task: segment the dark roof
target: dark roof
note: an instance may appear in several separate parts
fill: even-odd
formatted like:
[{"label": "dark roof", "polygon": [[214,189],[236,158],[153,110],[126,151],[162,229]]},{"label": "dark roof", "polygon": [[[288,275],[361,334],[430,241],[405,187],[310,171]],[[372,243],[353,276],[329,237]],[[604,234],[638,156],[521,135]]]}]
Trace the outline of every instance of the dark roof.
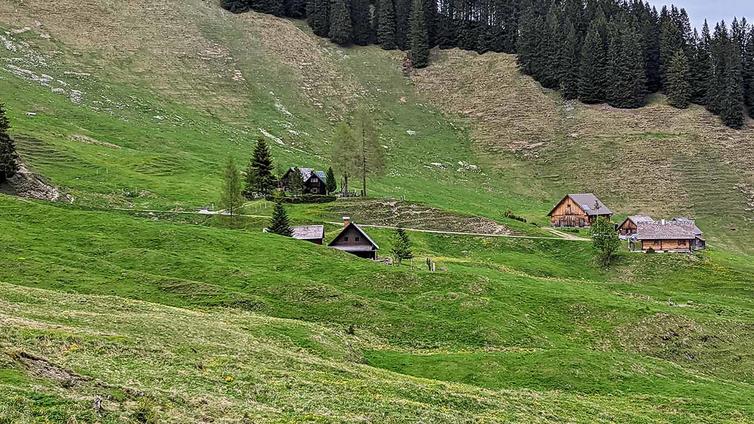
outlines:
[{"label": "dark roof", "polygon": [[636,240],[692,240],[696,238],[694,231],[694,226],[685,223],[672,222],[661,222],[641,223],[637,224]]},{"label": "dark roof", "polygon": [[632,222],[637,225],[640,223],[649,223],[654,222],[654,219],[649,216],[641,215],[631,215],[626,218],[618,227],[622,227],[626,222],[630,220]]},{"label": "dark roof", "polygon": [[292,227],[293,233],[292,237],[296,239],[305,240],[316,240],[324,238],[325,231],[323,225],[308,225],[306,226],[300,226]]},{"label": "dark roof", "polygon": [[[300,172],[302,178],[305,182],[309,180],[313,174],[317,176],[322,182],[326,183],[327,178],[325,172],[312,169],[313,168],[298,168]],[[293,172],[295,168],[291,167],[286,173]]]},{"label": "dark roof", "polygon": [[[548,216],[552,214],[555,209],[566,199],[570,197],[574,202],[578,204],[587,215],[591,216],[608,215],[612,215],[613,213],[610,209],[592,193],[580,193],[576,194],[568,194],[555,205],[548,214]],[[598,205],[598,209],[594,207]]]},{"label": "dark roof", "polygon": [[374,248],[374,250],[379,250],[379,247],[376,242],[373,241],[359,226],[352,222],[345,226],[341,232],[327,245],[336,248],[340,250],[357,251],[363,251],[364,248],[368,251],[372,249],[365,246],[333,246],[333,244],[337,242],[347,229],[352,228],[361,234]]}]

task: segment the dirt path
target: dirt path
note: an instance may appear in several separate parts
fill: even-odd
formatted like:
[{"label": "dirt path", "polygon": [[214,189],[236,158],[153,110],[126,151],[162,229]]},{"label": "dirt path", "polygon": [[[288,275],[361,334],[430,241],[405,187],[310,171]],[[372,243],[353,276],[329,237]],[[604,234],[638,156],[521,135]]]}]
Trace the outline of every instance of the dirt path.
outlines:
[{"label": "dirt path", "polygon": [[[585,242],[591,240],[570,234],[552,229],[546,229],[555,235],[554,237],[540,236],[533,236],[502,234],[496,234],[453,231],[435,230],[412,228],[408,228],[404,227],[403,229],[410,232],[462,236],[478,237],[501,238],[528,239],[556,240]],[[121,208],[102,209],[109,210],[142,213],[160,213],[209,216],[214,215],[227,215],[226,211],[179,211]],[[359,227],[395,230],[399,227],[385,225],[363,224],[359,224]],[[242,214],[236,216],[254,218],[271,218],[267,215],[258,215]],[[343,222],[325,221],[325,223],[335,225],[342,225]]]}]

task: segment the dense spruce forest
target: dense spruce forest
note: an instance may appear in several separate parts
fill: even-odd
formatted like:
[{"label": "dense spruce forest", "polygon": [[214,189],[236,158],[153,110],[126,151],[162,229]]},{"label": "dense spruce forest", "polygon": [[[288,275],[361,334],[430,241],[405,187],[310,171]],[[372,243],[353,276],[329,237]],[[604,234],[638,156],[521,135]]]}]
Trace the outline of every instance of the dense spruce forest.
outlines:
[{"label": "dense spruce forest", "polygon": [[754,117],[754,28],[744,19],[717,23],[712,29],[706,21],[700,31],[692,27],[687,12],[674,6],[658,9],[643,1],[577,0],[223,0],[223,7],[235,13],[251,10],[294,18],[306,18],[314,33],[341,45],[380,44],[382,48],[407,50],[415,68],[428,65],[430,47],[459,48],[484,53],[490,51],[517,54],[521,71],[533,77],[545,87],[560,90],[565,99],[578,99],[586,103],[607,103],[618,108],[635,108],[644,106],[648,93],[665,92],[670,104],[678,108],[685,108],[692,103],[705,105],[709,111],[720,116],[725,124],[733,128],[743,128],[747,114]]}]

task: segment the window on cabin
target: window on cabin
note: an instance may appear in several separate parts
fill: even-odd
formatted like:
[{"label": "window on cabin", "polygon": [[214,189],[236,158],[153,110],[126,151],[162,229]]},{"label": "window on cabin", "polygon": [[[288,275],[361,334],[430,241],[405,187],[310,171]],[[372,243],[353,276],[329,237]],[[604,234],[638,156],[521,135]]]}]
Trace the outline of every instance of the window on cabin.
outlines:
[{"label": "window on cabin", "polygon": [[678,243],[679,246],[686,246],[686,240],[679,240]]},{"label": "window on cabin", "polygon": [[358,237],[355,237],[355,241],[358,242],[360,241],[360,237],[356,236]]},{"label": "window on cabin", "polygon": [[349,238],[348,236],[344,236],[343,241],[347,241],[346,242],[350,239]]}]

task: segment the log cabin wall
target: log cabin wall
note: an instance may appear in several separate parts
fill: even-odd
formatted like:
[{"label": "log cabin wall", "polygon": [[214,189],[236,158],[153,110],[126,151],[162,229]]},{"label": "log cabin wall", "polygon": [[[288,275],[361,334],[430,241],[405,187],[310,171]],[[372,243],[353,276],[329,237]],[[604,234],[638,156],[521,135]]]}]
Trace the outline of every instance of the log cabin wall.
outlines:
[{"label": "log cabin wall", "polygon": [[566,197],[553,211],[551,217],[551,225],[558,227],[583,227],[588,226],[592,223],[588,214],[584,212],[580,206],[569,197]]}]

